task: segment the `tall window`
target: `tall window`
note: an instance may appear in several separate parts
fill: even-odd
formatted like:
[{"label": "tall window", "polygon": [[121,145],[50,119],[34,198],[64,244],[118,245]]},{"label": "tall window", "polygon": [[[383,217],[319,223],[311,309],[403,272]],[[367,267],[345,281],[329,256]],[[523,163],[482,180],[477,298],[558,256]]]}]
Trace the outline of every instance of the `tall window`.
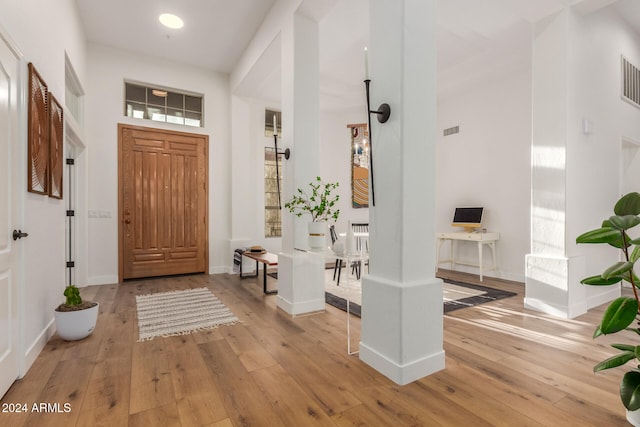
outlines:
[{"label": "tall window", "polygon": [[164,88],[125,82],[125,115],[130,117],[197,127],[203,127],[203,95],[168,90]]},{"label": "tall window", "polygon": [[265,237],[280,237],[282,234],[281,220],[282,190],[282,167],[283,155],[277,154],[278,163],[277,174],[276,171],[276,154],[273,147],[265,147],[264,162],[264,196],[265,212],[264,216],[265,220]]}]

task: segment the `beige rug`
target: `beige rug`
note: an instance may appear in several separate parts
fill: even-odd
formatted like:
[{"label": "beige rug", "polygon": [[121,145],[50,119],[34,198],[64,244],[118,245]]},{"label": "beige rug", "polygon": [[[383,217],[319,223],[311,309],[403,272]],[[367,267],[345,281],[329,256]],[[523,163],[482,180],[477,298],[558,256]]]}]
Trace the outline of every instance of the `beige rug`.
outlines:
[{"label": "beige rug", "polygon": [[229,325],[237,323],[239,319],[206,288],[198,288],[186,290],[158,293],[136,297],[139,337],[138,341],[150,340],[158,336],[162,337],[189,334],[195,331],[205,330],[215,328],[221,325]]}]

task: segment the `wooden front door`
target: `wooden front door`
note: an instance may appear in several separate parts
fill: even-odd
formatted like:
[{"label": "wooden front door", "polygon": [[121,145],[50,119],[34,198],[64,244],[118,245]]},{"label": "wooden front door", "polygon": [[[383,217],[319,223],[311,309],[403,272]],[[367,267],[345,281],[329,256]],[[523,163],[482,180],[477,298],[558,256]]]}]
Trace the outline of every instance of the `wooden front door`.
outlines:
[{"label": "wooden front door", "polygon": [[120,280],[135,278],[201,272],[208,273],[208,136],[130,126],[119,123],[119,240],[120,262],[119,270]]}]

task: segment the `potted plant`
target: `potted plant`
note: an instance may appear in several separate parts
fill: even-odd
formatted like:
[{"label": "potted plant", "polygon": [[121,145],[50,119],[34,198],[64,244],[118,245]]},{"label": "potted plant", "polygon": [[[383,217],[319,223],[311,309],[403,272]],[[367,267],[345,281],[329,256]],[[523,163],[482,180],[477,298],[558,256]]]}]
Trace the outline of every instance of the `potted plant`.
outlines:
[{"label": "potted plant", "polygon": [[330,219],[337,220],[339,216],[340,210],[336,208],[336,204],[339,200],[339,195],[332,192],[338,188],[339,183],[324,183],[319,175],[315,181],[309,182],[310,193],[299,188],[292,198],[284,206],[292,213],[299,217],[306,213],[311,214],[311,221],[309,224],[309,246],[312,248],[323,248],[326,242],[325,236],[326,226],[326,221]]},{"label": "potted plant", "polygon": [[[604,243],[614,247],[621,251],[622,259],[608,268],[600,275],[585,278],[580,282],[586,285],[605,286],[615,284],[624,281],[629,283],[633,292],[633,297],[619,297],[610,303],[603,316],[600,324],[595,331],[593,337],[626,331],[633,332],[636,339],[640,333],[640,325],[638,288],[640,284],[640,280],[634,272],[634,265],[640,257],[640,238],[633,239],[628,235],[629,230],[640,224],[640,193],[635,192],[624,195],[614,206],[614,215],[603,221],[600,228],[586,232],[575,239],[577,243]],[[624,365],[631,361],[635,364],[623,376],[620,387],[620,397],[627,411],[627,418],[634,426],[640,426],[640,418],[636,418],[640,412],[640,369],[638,362],[640,356],[640,346],[633,343],[611,345],[621,352],[599,363],[592,369],[596,372]]]},{"label": "potted plant", "polygon": [[94,329],[96,324],[99,306],[97,302],[83,301],[80,295],[79,289],[75,286],[70,284],[65,288],[64,293],[66,299],[65,303],[59,305],[54,312],[57,330],[60,337],[65,340],[70,341],[79,340],[84,338],[91,334]]}]

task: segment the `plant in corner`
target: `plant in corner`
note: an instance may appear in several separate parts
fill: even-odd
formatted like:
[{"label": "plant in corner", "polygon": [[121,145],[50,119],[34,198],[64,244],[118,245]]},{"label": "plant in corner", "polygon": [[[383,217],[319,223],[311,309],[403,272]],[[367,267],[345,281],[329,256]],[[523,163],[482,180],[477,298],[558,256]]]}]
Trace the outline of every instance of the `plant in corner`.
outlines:
[{"label": "plant in corner", "polygon": [[285,203],[285,207],[292,213],[299,217],[306,213],[311,214],[311,221],[309,224],[309,245],[313,248],[320,248],[324,246],[325,242],[325,237],[324,232],[327,225],[323,223],[330,219],[336,221],[341,211],[335,207],[339,199],[339,195],[332,192],[339,187],[339,182],[333,183],[324,183],[319,175],[315,181],[309,182],[310,193],[298,187],[297,191],[289,201]]},{"label": "plant in corner", "polygon": [[[622,296],[611,302],[603,315],[600,325],[596,328],[593,337],[617,333],[623,331],[632,332],[636,338],[640,335],[640,326],[638,287],[640,287],[640,280],[634,272],[634,265],[640,257],[640,238],[633,239],[628,235],[629,230],[640,224],[640,193],[635,192],[624,195],[614,206],[614,215],[603,221],[601,227],[587,232],[577,237],[576,243],[604,243],[620,250],[622,254],[622,261],[617,262],[608,268],[600,275],[585,278],[580,282],[586,285],[605,286],[615,284],[624,281],[630,283],[633,293],[633,297]],[[638,363],[640,356],[640,345],[630,344],[611,344],[619,353],[599,363],[592,369],[596,372],[624,365],[632,361],[636,366],[627,371],[623,376],[620,387],[620,395],[622,402],[629,412],[640,409],[640,367]]]},{"label": "plant in corner", "polygon": [[79,289],[75,286],[70,284],[64,289],[65,303],[59,305],[55,310],[55,315],[57,331],[61,338],[70,341],[83,339],[91,333],[94,329],[96,324],[99,305],[95,302],[87,301],[82,300]]}]

